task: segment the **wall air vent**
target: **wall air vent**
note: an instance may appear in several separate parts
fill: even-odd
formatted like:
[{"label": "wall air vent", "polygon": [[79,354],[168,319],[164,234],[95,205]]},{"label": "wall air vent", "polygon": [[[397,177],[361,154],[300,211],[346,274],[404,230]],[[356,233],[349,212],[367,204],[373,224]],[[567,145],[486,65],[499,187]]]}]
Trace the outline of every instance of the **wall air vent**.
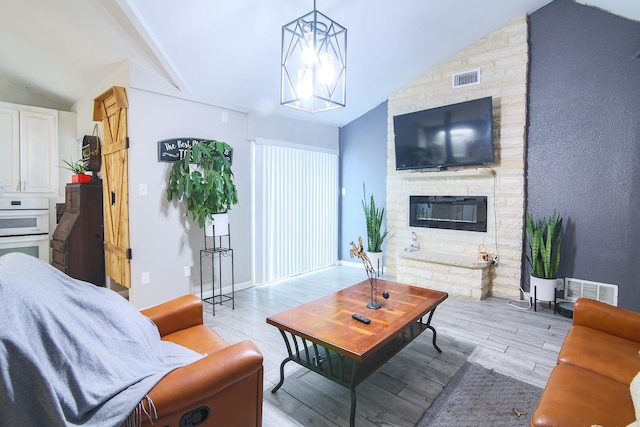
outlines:
[{"label": "wall air vent", "polygon": [[583,280],[571,278],[565,278],[564,295],[564,299],[574,301],[581,297],[595,300],[609,304],[614,306],[618,305],[618,285],[607,284]]},{"label": "wall air vent", "polygon": [[480,84],[480,69],[476,69],[468,71],[460,73],[453,74],[452,79],[452,88],[458,88],[473,85]]}]

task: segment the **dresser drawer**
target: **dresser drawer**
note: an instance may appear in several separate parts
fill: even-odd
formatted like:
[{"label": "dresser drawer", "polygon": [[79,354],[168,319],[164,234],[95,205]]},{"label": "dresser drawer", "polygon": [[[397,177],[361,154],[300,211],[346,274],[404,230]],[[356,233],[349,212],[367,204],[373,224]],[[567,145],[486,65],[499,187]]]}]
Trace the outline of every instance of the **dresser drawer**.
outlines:
[{"label": "dresser drawer", "polygon": [[67,186],[66,190],[65,205],[65,211],[75,214],[79,212],[81,199],[80,198],[80,189],[79,184],[73,184]]},{"label": "dresser drawer", "polygon": [[51,242],[51,247],[53,250],[54,251],[62,252],[66,253],[66,242],[63,242],[52,239]]},{"label": "dresser drawer", "polygon": [[52,267],[53,266],[64,273],[66,273],[66,266],[58,264],[57,262],[53,261],[52,263]]},{"label": "dresser drawer", "polygon": [[53,263],[56,263],[65,268],[66,269],[62,271],[66,271],[67,262],[66,261],[66,253],[54,250],[53,249],[52,254]]}]

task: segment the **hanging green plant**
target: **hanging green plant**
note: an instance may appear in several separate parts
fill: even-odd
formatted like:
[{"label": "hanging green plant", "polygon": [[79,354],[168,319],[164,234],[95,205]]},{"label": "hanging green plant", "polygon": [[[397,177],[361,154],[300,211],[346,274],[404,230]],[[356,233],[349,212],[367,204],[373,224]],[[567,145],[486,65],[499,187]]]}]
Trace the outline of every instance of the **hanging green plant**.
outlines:
[{"label": "hanging green plant", "polygon": [[169,175],[169,181],[167,187],[167,200],[186,203],[187,212],[190,212],[201,228],[205,226],[205,221],[214,214],[228,211],[234,205],[238,203],[236,187],[233,181],[233,177],[230,160],[223,154],[231,151],[231,147],[226,143],[213,140],[205,140],[185,150],[183,157],[174,163]]}]

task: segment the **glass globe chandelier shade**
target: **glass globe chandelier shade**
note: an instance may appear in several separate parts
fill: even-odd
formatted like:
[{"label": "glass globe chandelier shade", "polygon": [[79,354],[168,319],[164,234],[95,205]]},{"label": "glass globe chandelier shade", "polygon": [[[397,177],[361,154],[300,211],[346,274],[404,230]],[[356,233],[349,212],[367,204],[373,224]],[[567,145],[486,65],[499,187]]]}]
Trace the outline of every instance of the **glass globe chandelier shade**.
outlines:
[{"label": "glass globe chandelier shade", "polygon": [[346,103],[346,52],[347,30],[323,14],[316,10],[314,0],[314,10],[282,27],[281,70],[281,104],[293,108],[313,113],[344,107]]}]

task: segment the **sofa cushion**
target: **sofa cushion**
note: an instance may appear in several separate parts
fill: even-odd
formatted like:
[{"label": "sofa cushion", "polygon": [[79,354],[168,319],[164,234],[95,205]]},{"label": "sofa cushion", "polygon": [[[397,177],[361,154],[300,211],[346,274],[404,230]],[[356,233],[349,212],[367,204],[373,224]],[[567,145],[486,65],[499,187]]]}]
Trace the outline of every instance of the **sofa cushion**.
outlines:
[{"label": "sofa cushion", "polygon": [[624,384],[628,386],[640,369],[640,343],[620,338],[585,326],[573,326],[567,335],[560,351],[557,361],[583,368]]},{"label": "sofa cushion", "polygon": [[212,354],[220,350],[229,346],[230,345],[214,331],[206,325],[198,325],[163,336],[161,340],[170,341],[195,351],[201,354]]},{"label": "sofa cushion", "polygon": [[531,425],[537,427],[547,426],[582,427],[595,425],[606,426],[626,426],[635,420],[634,408],[629,390],[629,386],[578,367],[566,364],[560,364],[555,367],[543,392],[539,403],[531,418]]}]

